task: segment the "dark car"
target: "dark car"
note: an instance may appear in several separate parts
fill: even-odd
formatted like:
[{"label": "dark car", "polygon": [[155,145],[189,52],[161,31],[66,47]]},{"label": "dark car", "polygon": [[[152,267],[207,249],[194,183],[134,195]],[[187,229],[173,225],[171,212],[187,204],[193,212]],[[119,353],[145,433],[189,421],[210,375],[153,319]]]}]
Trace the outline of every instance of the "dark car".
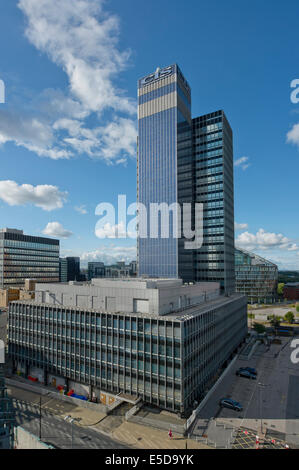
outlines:
[{"label": "dark car", "polygon": [[251,374],[256,375],[257,375],[257,373],[256,369],[249,367],[243,367],[238,370],[246,370],[250,372]]},{"label": "dark car", "polygon": [[255,380],[256,379],[256,375],[252,373],[247,370],[243,369],[240,369],[236,371],[236,375],[238,376],[247,378]]},{"label": "dark car", "polygon": [[243,409],[242,405],[238,402],[232,399],[228,398],[224,398],[220,400],[219,405],[222,407],[227,408],[238,411],[242,411]]}]

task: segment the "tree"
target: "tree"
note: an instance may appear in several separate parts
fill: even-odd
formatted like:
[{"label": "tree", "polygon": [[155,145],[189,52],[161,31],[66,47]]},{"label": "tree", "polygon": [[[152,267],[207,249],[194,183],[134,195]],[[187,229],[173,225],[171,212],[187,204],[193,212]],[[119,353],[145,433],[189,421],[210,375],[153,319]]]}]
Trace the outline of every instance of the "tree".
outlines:
[{"label": "tree", "polygon": [[288,311],[284,317],[285,321],[289,323],[293,323],[294,321],[294,317],[295,319],[294,313],[291,311],[289,311],[289,313]]},{"label": "tree", "polygon": [[253,328],[256,332],[260,334],[265,332],[266,330],[265,326],[262,324],[255,322],[254,321]]},{"label": "tree", "polygon": [[280,326],[281,321],[281,317],[273,315],[270,315],[269,318],[270,323],[272,327],[277,328]]},{"label": "tree", "polygon": [[278,295],[283,295],[284,285],[286,284],[282,283],[278,283],[277,291]]}]

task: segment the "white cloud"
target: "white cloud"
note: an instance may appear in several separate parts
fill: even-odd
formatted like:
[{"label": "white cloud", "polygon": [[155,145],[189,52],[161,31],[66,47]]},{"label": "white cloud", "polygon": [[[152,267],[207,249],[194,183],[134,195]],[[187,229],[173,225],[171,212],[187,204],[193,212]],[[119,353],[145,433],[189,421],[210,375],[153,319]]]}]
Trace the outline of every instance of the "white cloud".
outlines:
[{"label": "white cloud", "polygon": [[26,35],[29,41],[39,50],[47,54],[51,60],[63,69],[68,77],[72,94],[91,111],[100,112],[108,107],[130,113],[135,114],[135,106],[131,99],[125,96],[123,92],[114,87],[112,79],[116,74],[125,69],[130,55],[129,51],[120,52],[117,48],[119,29],[119,21],[117,16],[106,13],[103,9],[104,0],[77,0],[74,8],[74,0],[20,0],[18,5],[26,16],[28,22],[26,30]]},{"label": "white cloud", "polygon": [[[104,0],[77,0],[74,7],[74,0],[19,0],[18,6],[26,17],[27,23],[25,34],[28,40],[40,51],[48,55],[50,59],[66,73],[69,85],[67,94],[60,90],[44,90],[38,97],[33,99],[26,115],[19,110],[4,110],[0,116],[0,143],[13,142],[18,146],[22,146],[40,156],[53,159],[70,158],[78,154],[85,154],[94,158],[102,159],[108,163],[125,163],[128,157],[134,157],[136,152],[136,102],[114,85],[115,78],[128,66],[130,52],[118,50],[119,19],[103,10]],[[95,112],[95,126],[91,128],[88,119]],[[111,113],[109,120],[99,121],[107,111]],[[121,112],[129,117],[121,116]]]},{"label": "white cloud", "polygon": [[246,223],[239,223],[235,222],[235,230],[244,230],[248,228],[248,224]]},{"label": "white cloud", "polygon": [[249,161],[249,157],[248,157],[245,156],[238,159],[234,162],[234,166],[242,168],[242,170],[246,170],[250,165]]},{"label": "white cloud", "polygon": [[119,222],[121,223],[114,225],[109,224],[111,223],[107,223],[102,227],[97,227],[95,231],[95,235],[99,238],[136,238],[136,233],[130,232],[126,232],[126,230],[125,226],[123,222]]},{"label": "white cloud", "polygon": [[291,240],[286,237],[282,234],[279,234],[267,232],[263,229],[259,229],[256,234],[249,233],[248,231],[241,233],[236,239],[236,246],[246,249],[250,251],[259,249],[260,250],[265,250],[277,248],[289,251],[293,251],[298,249],[298,246]]},{"label": "white cloud", "polygon": [[86,206],[84,205],[80,205],[82,206],[75,206],[75,210],[83,215],[87,214]]},{"label": "white cloud", "polygon": [[93,261],[101,261],[107,264],[112,264],[118,261],[124,261],[128,263],[136,259],[137,253],[136,246],[116,246],[112,244],[108,246],[101,246],[97,249],[93,251],[87,252],[83,252],[80,257],[82,264],[83,265]]},{"label": "white cloud", "polygon": [[48,185],[41,185],[33,186],[29,184],[18,185],[15,181],[7,180],[3,181],[0,181],[0,199],[12,206],[32,204],[43,209],[43,210],[50,211],[57,209],[62,208],[67,196],[67,192],[61,192],[56,186]]},{"label": "white cloud", "polygon": [[287,142],[298,146],[299,148],[299,123],[295,125],[294,125],[291,130],[287,133]]},{"label": "white cloud", "polygon": [[58,222],[49,222],[45,228],[43,229],[42,233],[48,236],[58,238],[63,238],[65,239],[70,237],[74,234],[71,231],[67,230]]}]

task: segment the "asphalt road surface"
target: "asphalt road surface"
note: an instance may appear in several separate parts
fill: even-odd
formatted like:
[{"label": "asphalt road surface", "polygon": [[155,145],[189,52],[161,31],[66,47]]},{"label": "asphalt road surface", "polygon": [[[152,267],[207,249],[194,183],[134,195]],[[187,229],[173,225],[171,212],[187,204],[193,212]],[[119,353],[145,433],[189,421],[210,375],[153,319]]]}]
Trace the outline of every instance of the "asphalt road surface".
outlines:
[{"label": "asphalt road surface", "polygon": [[[75,424],[71,424],[60,417],[56,416],[50,410],[42,408],[50,397],[44,396],[42,398],[41,440],[55,447],[65,449],[124,449],[129,447],[119,443],[102,433],[86,427],[81,427]],[[34,435],[39,436],[40,430],[40,424],[39,395],[19,389],[20,388],[9,387],[9,393],[13,400],[14,407],[16,414],[16,423]],[[69,410],[65,408],[63,411],[67,414]],[[21,399],[21,396],[25,396],[25,400]]]}]

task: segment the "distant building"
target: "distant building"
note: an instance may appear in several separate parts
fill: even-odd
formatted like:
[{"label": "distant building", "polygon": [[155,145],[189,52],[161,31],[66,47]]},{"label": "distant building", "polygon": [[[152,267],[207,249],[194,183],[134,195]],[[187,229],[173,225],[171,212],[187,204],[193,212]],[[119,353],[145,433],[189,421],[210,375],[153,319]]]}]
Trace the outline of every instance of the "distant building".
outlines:
[{"label": "distant building", "polygon": [[249,303],[273,303],[277,298],[278,272],[278,267],[273,263],[253,253],[248,252],[242,249],[236,248],[235,251],[235,265],[236,287],[236,291],[245,295],[246,295]]},{"label": "distant building", "polygon": [[78,257],[66,257],[67,263],[67,281],[80,281],[80,258]]},{"label": "distant building", "polygon": [[49,284],[37,284],[35,301],[27,302],[16,301],[10,304],[8,337],[10,358],[13,362],[13,370],[19,374],[32,376],[42,383],[62,386],[103,402],[127,397],[136,401],[139,397],[145,402],[186,416],[192,411],[195,400],[199,400],[215,381],[220,372],[247,336],[247,312],[246,297],[237,293],[228,297],[220,295],[220,284],[215,282],[186,285],[180,279],[126,279],[121,280],[104,279],[94,279],[91,283]]},{"label": "distant building", "polygon": [[34,299],[35,293],[35,285],[36,281],[31,279],[26,279],[24,285],[23,289],[18,288],[14,288],[0,289],[0,307],[7,308],[10,302],[16,300],[29,300]]},{"label": "distant building", "polygon": [[299,282],[295,283],[288,283],[284,285],[283,294],[284,298],[288,300],[299,300]]},{"label": "distant building", "polygon": [[3,289],[14,287],[23,287],[26,279],[36,279],[41,282],[59,282],[59,240],[41,237],[25,235],[22,230],[10,229],[6,228],[0,230],[0,288]]},{"label": "distant building", "polygon": [[62,282],[68,282],[68,266],[67,259],[65,258],[59,258],[59,281]]},{"label": "distant building", "polygon": [[101,278],[105,277],[105,266],[103,262],[89,262],[88,265],[88,280],[90,280],[94,278]]},{"label": "distant building", "polygon": [[78,257],[67,257],[65,258],[59,258],[59,281],[61,282],[78,281],[78,282],[82,281],[82,278],[80,270],[80,258]]},{"label": "distant building", "polygon": [[118,262],[113,265],[106,265],[101,262],[88,262],[88,280],[99,278],[111,278],[132,277],[136,277],[137,273],[137,261],[133,261],[126,265],[125,262]]}]

